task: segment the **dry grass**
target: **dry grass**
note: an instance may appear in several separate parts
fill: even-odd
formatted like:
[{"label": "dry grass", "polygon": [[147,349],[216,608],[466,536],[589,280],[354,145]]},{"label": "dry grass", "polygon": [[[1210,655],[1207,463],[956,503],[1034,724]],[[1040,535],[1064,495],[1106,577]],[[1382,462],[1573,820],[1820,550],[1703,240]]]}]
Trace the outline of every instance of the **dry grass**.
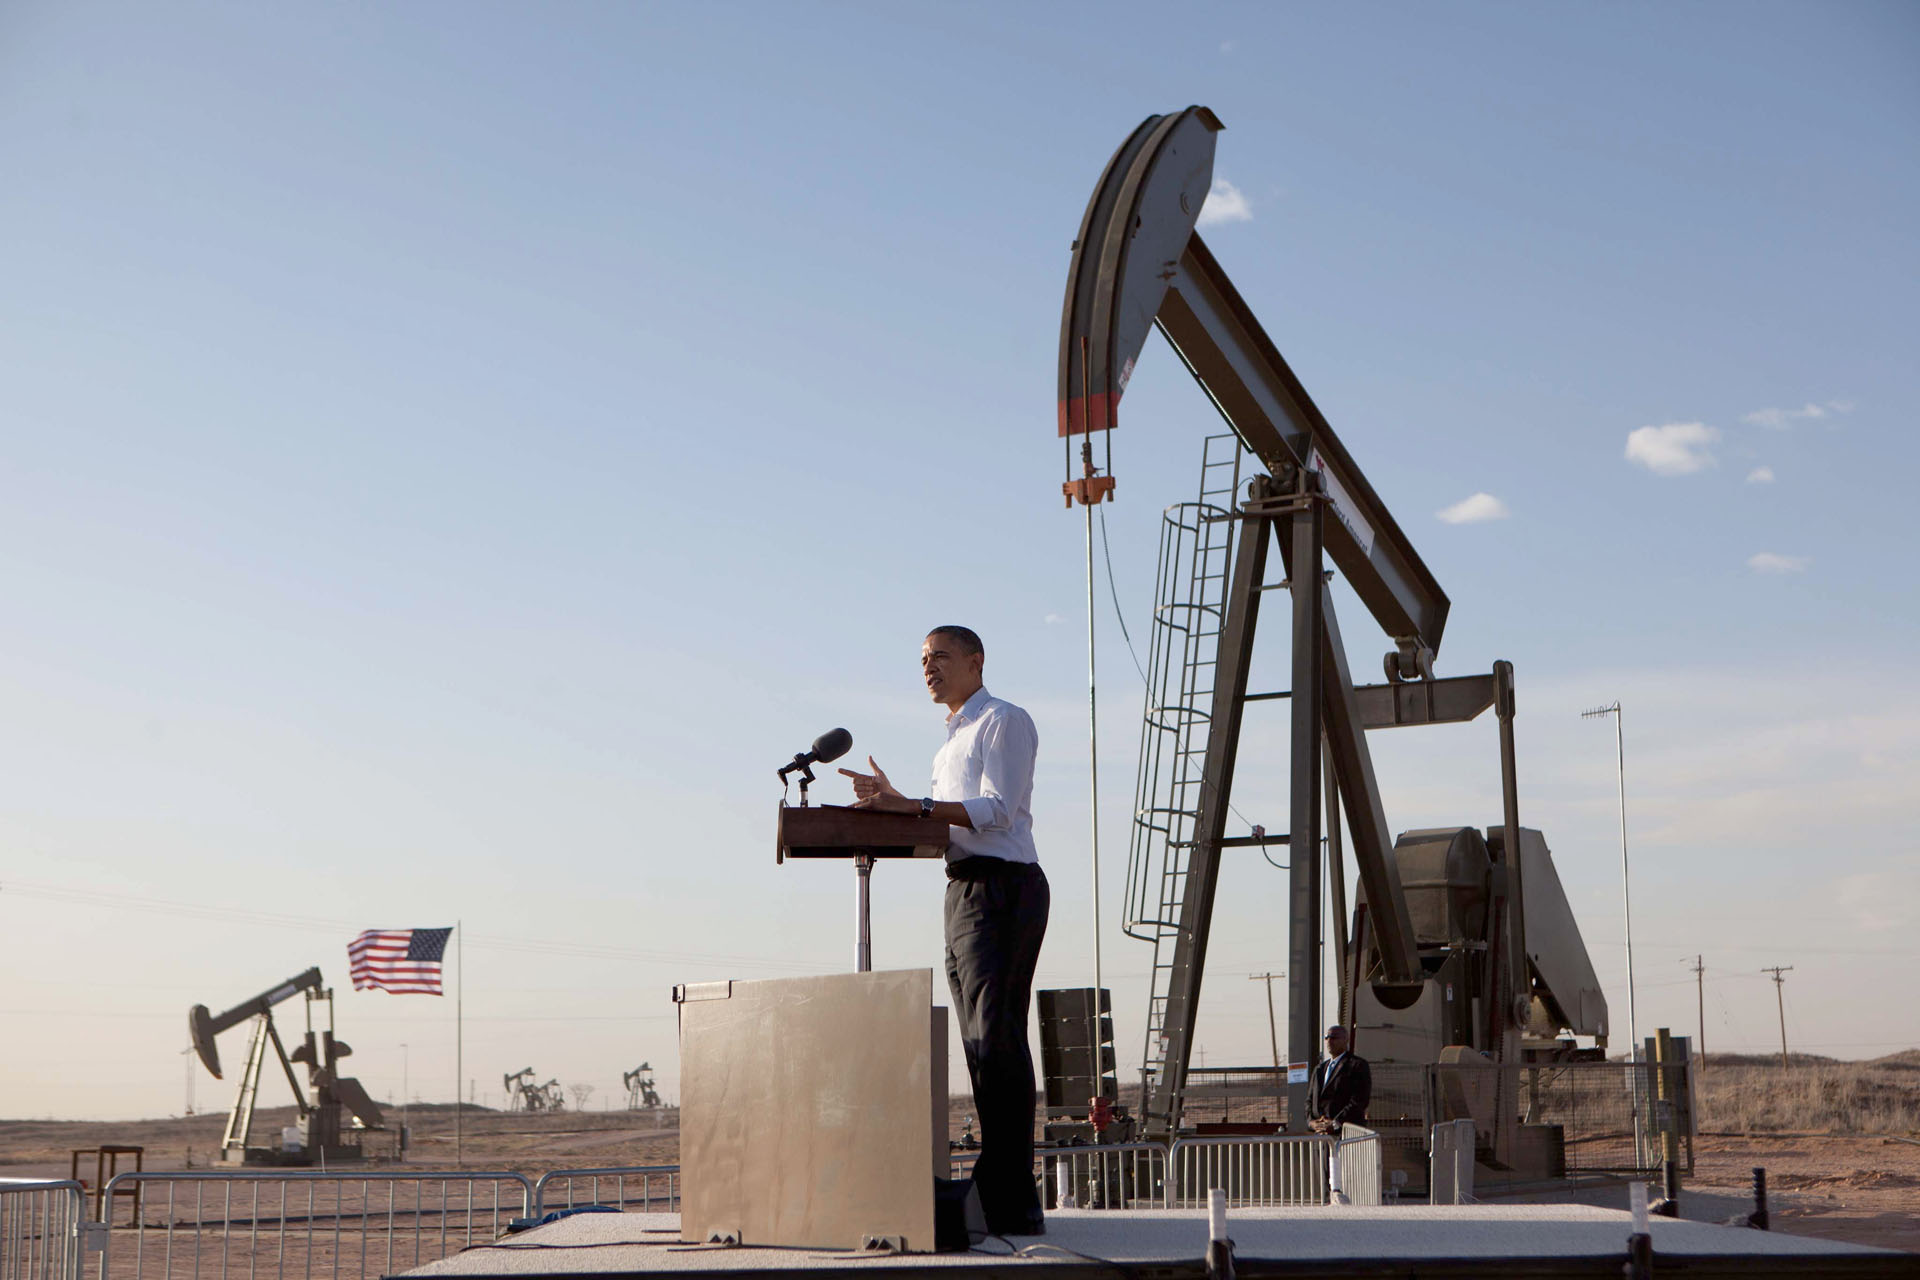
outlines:
[{"label": "dry grass", "polygon": [[1811,1055],[1792,1055],[1784,1067],[1776,1057],[1726,1055],[1708,1058],[1705,1070],[1696,1069],[1697,1128],[1712,1133],[1810,1133],[1920,1135],[1920,1050],[1907,1050],[1878,1060],[1843,1062]]}]

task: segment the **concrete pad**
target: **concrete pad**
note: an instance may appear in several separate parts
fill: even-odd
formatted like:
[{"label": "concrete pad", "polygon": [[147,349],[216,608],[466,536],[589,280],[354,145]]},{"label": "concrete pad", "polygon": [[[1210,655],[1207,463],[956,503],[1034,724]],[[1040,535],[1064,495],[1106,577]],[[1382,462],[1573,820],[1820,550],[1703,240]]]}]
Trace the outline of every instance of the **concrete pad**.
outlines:
[{"label": "concrete pad", "polygon": [[[612,1273],[624,1275],[858,1269],[1005,1267],[1016,1249],[1023,1264],[1195,1265],[1203,1259],[1208,1236],[1205,1211],[1061,1211],[1049,1212],[1045,1237],[991,1238],[973,1252],[875,1257],[828,1250],[703,1246],[680,1243],[678,1215],[658,1213],[582,1214],[421,1267],[407,1275],[453,1277]],[[1625,1211],[1565,1204],[1244,1209],[1229,1214],[1229,1232],[1244,1270],[1261,1259],[1336,1262],[1358,1258],[1415,1261],[1556,1257],[1570,1260],[1624,1257],[1632,1220]],[[1696,1222],[1655,1218],[1650,1225],[1655,1255],[1696,1259],[1748,1257],[1802,1261],[1883,1258],[1896,1263],[1912,1254]]]}]

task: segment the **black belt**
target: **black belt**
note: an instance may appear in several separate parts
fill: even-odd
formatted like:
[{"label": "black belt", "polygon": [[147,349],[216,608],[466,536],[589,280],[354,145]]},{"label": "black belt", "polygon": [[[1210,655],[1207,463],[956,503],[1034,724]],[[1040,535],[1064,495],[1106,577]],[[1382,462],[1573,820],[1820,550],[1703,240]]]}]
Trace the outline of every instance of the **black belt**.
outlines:
[{"label": "black belt", "polygon": [[949,863],[946,867],[947,878],[951,881],[978,881],[1007,875],[1035,874],[1041,872],[1038,864],[1010,860],[989,855],[972,855]]}]

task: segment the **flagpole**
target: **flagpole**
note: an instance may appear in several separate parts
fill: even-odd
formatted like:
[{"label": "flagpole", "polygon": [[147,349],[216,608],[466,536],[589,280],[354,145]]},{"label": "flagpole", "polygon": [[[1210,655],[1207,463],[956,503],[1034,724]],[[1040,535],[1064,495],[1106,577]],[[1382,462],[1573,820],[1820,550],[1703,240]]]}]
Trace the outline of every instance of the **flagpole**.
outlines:
[{"label": "flagpole", "polygon": [[454,1096],[456,1123],[456,1167],[463,1167],[463,1086],[464,1082],[463,1043],[464,934],[461,921],[457,919],[455,931],[456,944],[456,1087]]}]

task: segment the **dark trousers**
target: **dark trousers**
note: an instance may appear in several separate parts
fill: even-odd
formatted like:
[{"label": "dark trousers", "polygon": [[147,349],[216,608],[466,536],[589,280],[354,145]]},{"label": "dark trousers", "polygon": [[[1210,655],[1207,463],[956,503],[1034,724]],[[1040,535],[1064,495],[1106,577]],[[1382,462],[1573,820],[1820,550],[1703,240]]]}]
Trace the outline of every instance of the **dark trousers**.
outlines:
[{"label": "dark trousers", "polygon": [[981,1149],[973,1175],[989,1230],[1009,1234],[1029,1230],[1041,1220],[1041,1208],[1033,1177],[1035,1077],[1028,1039],[1028,1018],[1033,978],[1049,914],[1050,889],[1039,866],[977,856],[950,864],[944,907],[945,957],[954,1010],[965,1049],[979,1125]]}]

